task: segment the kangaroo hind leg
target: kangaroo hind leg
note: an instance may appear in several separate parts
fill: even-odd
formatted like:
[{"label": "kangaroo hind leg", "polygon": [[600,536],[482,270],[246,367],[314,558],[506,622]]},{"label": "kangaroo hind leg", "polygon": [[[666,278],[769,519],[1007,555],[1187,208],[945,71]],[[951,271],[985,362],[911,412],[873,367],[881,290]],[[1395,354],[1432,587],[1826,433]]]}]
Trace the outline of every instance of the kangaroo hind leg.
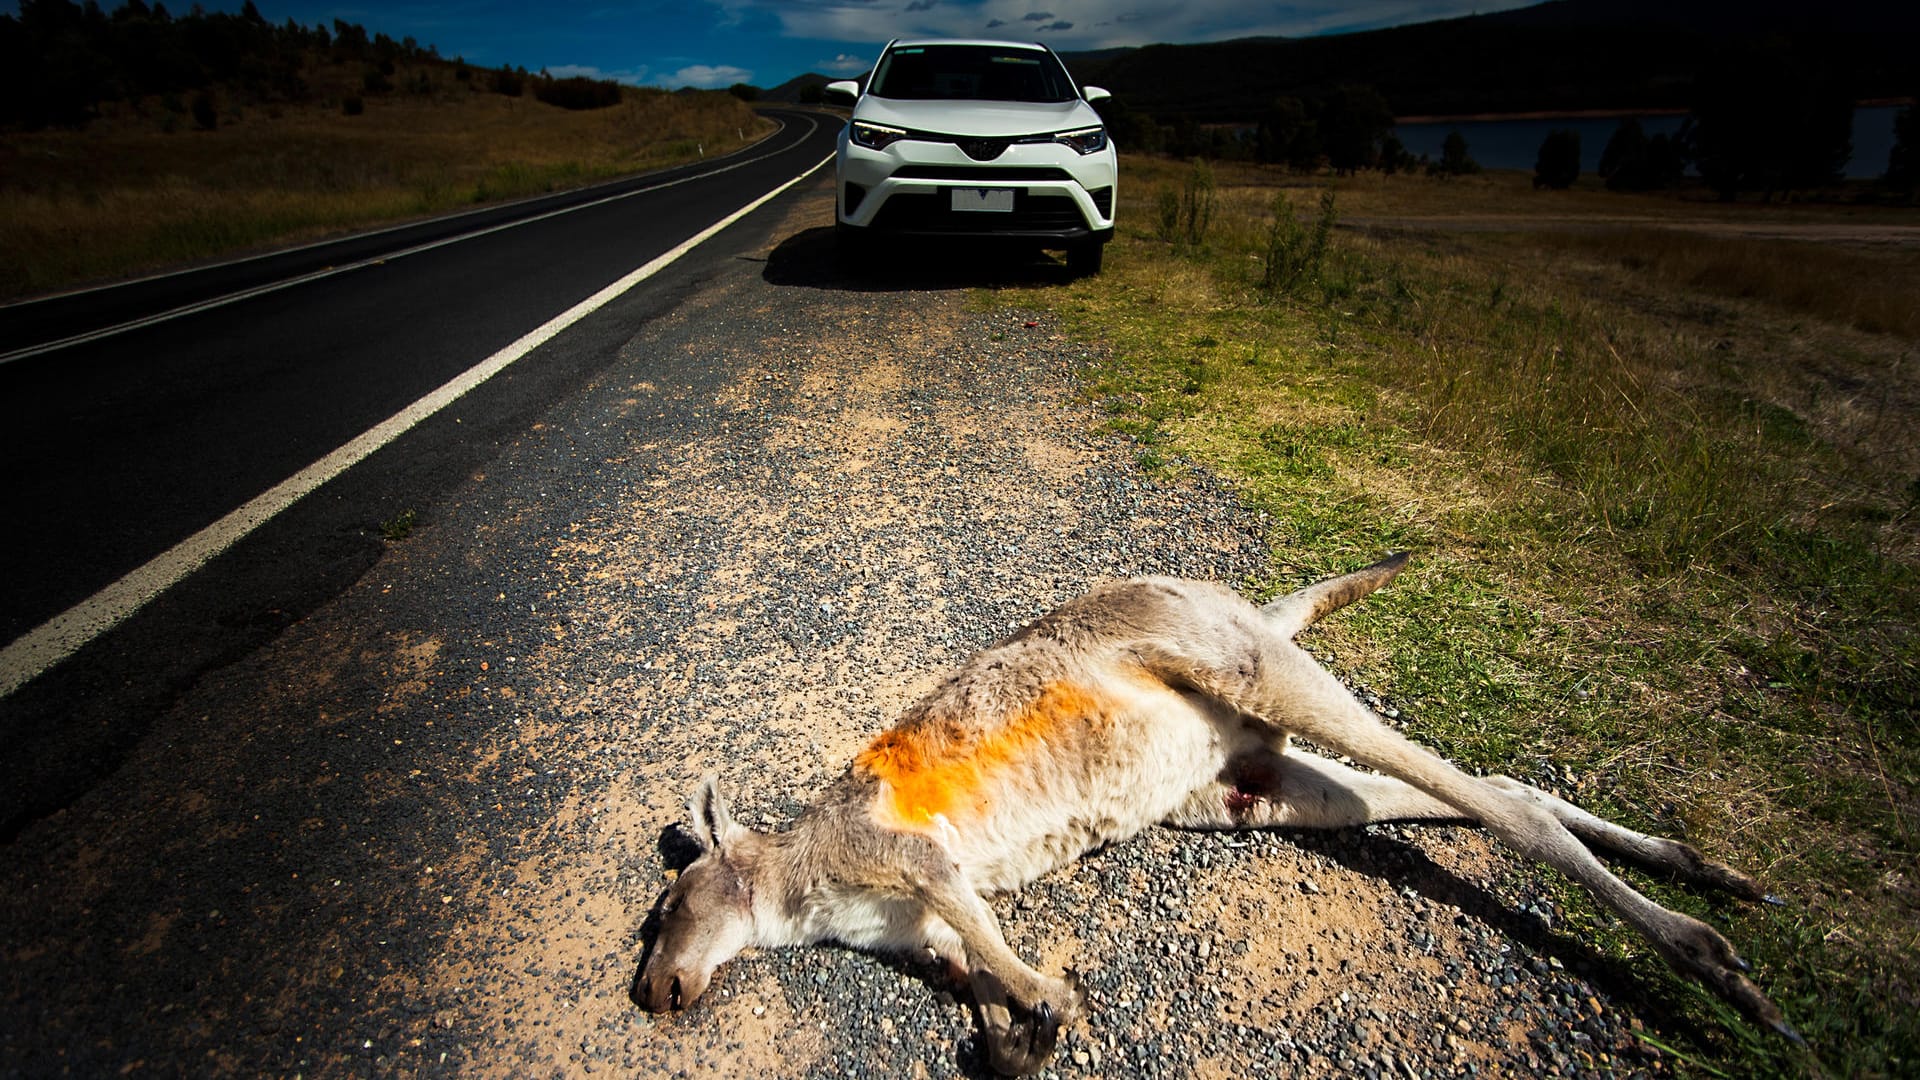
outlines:
[{"label": "kangaroo hind leg", "polygon": [[1574,836],[1592,851],[1622,860],[1695,887],[1718,889],[1750,901],[1781,902],[1766,894],[1756,879],[1732,867],[1708,858],[1693,846],[1676,840],[1644,834],[1590,813],[1548,792],[1506,776],[1487,776],[1486,783],[1546,809]]},{"label": "kangaroo hind leg", "polygon": [[[1219,699],[1245,716],[1270,725],[1272,740],[1290,732],[1404,782],[1485,827],[1518,852],[1568,874],[1643,934],[1674,967],[1695,977],[1761,1023],[1791,1036],[1779,1009],[1742,974],[1748,967],[1722,935],[1702,922],[1653,902],[1608,870],[1557,816],[1549,797],[1535,798],[1472,776],[1391,728],[1357,701],[1338,680],[1251,609],[1243,617],[1216,621],[1231,637],[1203,651],[1180,648],[1170,641],[1154,658],[1162,676]],[[1625,847],[1623,835],[1582,823],[1582,829],[1598,843]]]},{"label": "kangaroo hind leg", "polygon": [[[1479,826],[1479,820],[1393,776],[1360,771],[1328,759],[1291,749],[1281,753],[1262,748],[1234,754],[1219,777],[1196,790],[1164,823],[1179,828],[1232,830],[1266,828],[1337,829],[1392,822],[1447,822]],[[1486,776],[1484,783],[1546,809],[1575,839],[1597,854],[1634,863],[1644,869],[1696,887],[1718,889],[1747,900],[1775,902],[1750,875],[1708,858],[1690,844],[1642,833],[1597,816],[1557,796],[1507,776]]]}]

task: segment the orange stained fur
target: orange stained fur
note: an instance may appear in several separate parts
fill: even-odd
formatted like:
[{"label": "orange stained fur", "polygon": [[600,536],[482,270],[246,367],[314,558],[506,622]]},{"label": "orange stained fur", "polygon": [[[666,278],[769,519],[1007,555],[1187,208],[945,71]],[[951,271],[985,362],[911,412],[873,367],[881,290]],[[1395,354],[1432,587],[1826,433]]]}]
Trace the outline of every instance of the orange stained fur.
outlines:
[{"label": "orange stained fur", "polygon": [[916,828],[930,825],[937,814],[953,820],[987,813],[993,779],[1019,763],[1032,760],[1049,744],[1061,748],[1082,741],[1085,728],[1110,725],[1117,703],[1092,688],[1060,680],[1044,685],[1035,700],[995,728],[981,730],[927,716],[918,724],[903,724],[880,735],[853,763],[888,784],[881,803],[901,824]]}]

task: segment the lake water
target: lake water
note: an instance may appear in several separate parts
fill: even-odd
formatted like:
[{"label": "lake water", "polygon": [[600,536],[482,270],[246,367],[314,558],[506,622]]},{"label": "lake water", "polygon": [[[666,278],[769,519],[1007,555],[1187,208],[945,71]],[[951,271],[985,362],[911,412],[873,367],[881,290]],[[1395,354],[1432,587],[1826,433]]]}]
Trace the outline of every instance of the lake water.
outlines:
[{"label": "lake water", "polygon": [[[1435,161],[1440,158],[1442,144],[1450,131],[1458,130],[1466,140],[1470,156],[1485,168],[1532,170],[1542,141],[1554,129],[1571,129],[1580,135],[1582,174],[1591,174],[1621,118],[1617,116],[1530,120],[1497,120],[1400,124],[1395,133],[1415,157],[1425,154]],[[1876,178],[1884,174],[1894,140],[1893,125],[1901,106],[1873,106],[1856,109],[1853,127],[1853,154],[1844,171],[1848,178]],[[1637,116],[1647,136],[1677,132],[1685,118],[1679,115]]]}]

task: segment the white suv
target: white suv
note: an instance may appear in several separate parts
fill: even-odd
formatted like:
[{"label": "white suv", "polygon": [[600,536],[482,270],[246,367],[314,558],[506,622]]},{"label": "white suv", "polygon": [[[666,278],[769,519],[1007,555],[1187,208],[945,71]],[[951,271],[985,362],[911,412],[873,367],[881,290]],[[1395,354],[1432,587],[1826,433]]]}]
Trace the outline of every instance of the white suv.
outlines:
[{"label": "white suv", "polygon": [[842,245],[853,250],[875,235],[997,237],[1068,252],[1069,266],[1079,273],[1097,273],[1114,225],[1118,159],[1101,120],[1090,104],[1110,96],[1098,87],[1077,88],[1056,54],[1041,44],[971,40],[895,40],[884,49],[864,88],[854,80],[829,84],[827,91],[856,98],[849,123],[839,136],[836,164],[838,225]]}]

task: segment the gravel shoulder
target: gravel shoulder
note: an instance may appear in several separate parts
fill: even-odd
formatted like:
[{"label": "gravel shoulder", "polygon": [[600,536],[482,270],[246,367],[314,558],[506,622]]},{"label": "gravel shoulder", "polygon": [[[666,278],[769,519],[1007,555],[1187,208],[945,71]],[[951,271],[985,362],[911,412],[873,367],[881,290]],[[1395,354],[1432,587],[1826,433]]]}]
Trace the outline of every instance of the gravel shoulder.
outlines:
[{"label": "gravel shoulder", "polygon": [[[744,823],[784,824],[894,715],[968,654],[1097,581],[1147,572],[1247,581],[1267,572],[1264,524],[1204,475],[1173,481],[1145,477],[1076,388],[1090,350],[1038,315],[978,310],[962,280],[840,282],[830,269],[830,189],[805,190],[756,256],[737,260],[670,316],[638,328],[604,376],[543,419],[390,550],[358,584],[251,656],[200,681],[113,779],[13,843],[1,868],[0,1075],[980,1076],[970,1012],[931,966],[832,947],[749,954],[727,967],[704,1003],[680,1016],[653,1018],[628,1000],[654,901],[687,853],[672,827],[699,776],[718,771]],[[1665,1058],[1635,1037],[1646,972],[1620,968],[1562,932],[1547,886],[1468,829],[1391,827],[1332,834],[1211,835],[1157,830],[995,902],[1012,946],[1041,967],[1083,972],[1093,1009],[1048,1070],[1059,1076],[1623,1074],[1667,1072]],[[672,360],[725,376],[674,381]]]}]

